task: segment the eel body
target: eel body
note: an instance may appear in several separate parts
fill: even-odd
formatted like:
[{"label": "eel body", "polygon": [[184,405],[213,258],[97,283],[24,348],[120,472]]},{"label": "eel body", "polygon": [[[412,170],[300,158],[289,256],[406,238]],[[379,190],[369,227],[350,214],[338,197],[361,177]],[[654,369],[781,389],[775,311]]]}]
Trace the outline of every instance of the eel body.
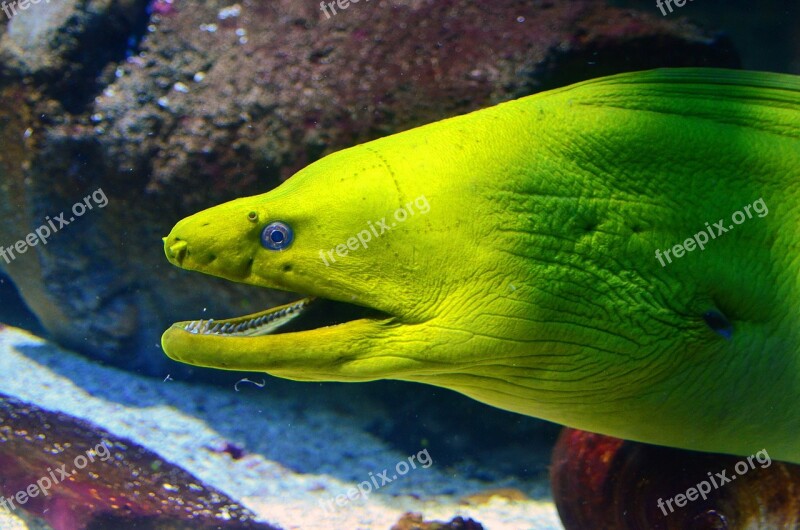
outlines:
[{"label": "eel body", "polygon": [[[186,363],[229,370],[256,370],[301,381],[367,381],[385,378],[426,383],[451,389],[500,408],[622,438],[688,449],[746,455],[765,448],[774,459],[800,462],[800,78],[788,75],[710,69],[668,69],[617,75],[530,96],[346,149],[316,161],[270,192],[216,206],[180,221],[165,240],[167,259],[181,267],[257,286],[302,293],[299,302],[237,319],[177,322],[164,333],[162,344],[167,356]],[[328,304],[349,315],[307,330],[296,324],[313,309]]]}]

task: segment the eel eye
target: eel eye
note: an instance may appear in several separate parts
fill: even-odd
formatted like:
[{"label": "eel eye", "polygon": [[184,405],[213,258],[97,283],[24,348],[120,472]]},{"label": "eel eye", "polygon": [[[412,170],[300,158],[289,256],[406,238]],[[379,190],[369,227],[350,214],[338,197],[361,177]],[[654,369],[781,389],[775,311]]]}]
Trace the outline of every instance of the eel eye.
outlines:
[{"label": "eel eye", "polygon": [[261,233],[261,243],[266,249],[273,250],[282,250],[286,248],[292,243],[293,237],[293,231],[287,224],[279,221],[276,221],[266,226]]}]

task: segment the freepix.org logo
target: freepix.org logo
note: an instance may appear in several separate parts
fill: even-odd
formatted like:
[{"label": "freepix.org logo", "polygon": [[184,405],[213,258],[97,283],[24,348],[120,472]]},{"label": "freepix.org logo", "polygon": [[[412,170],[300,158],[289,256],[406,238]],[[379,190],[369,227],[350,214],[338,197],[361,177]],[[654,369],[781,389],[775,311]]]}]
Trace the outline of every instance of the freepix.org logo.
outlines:
[{"label": "freepix.org logo", "polygon": [[431,210],[426,196],[422,195],[395,211],[393,215],[394,222],[384,217],[374,222],[368,221],[368,227],[352,237],[348,238],[346,242],[342,243],[327,251],[320,250],[319,255],[324,264],[328,266],[337,261],[334,253],[341,258],[346,257],[350,252],[354,252],[360,248],[368,249],[368,244],[373,238],[373,234],[376,239],[386,233],[416,214],[415,209],[421,214],[426,214]]},{"label": "freepix.org logo", "polygon": [[45,497],[49,495],[49,490],[64,480],[68,480],[91,463],[98,459],[104,462],[111,457],[110,447],[105,440],[85,452],[75,457],[73,461],[74,469],[68,471],[66,463],[55,469],[48,467],[48,474],[7,498],[0,496],[0,506],[12,510],[16,510],[18,506],[26,504],[30,499],[41,495]]},{"label": "freepix.org logo", "polygon": [[753,210],[759,218],[765,217],[770,212],[762,197],[751,204],[744,206],[741,211],[734,212],[731,217],[732,224],[725,226],[725,219],[720,219],[712,225],[705,221],[705,228],[683,242],[665,250],[655,249],[655,257],[663,267],[672,263],[672,258],[678,259],[684,256],[687,252],[691,252],[697,249],[701,251],[705,250],[705,245],[715,239],[732,230],[737,226],[742,224],[748,219],[753,219]]},{"label": "freepix.org logo", "polygon": [[71,209],[72,214],[67,220],[66,213],[62,212],[54,217],[46,216],[44,223],[26,236],[8,247],[0,246],[0,255],[4,260],[8,265],[20,255],[25,253],[29,248],[39,244],[46,245],[51,236],[83,215],[95,206],[101,209],[108,205],[108,199],[102,189],[99,188],[92,193],[73,205]]},{"label": "freepix.org logo", "polygon": [[[28,9],[33,4],[39,4],[42,0],[11,0],[9,3],[7,0],[3,0],[0,4],[0,8],[6,15],[9,20],[17,14],[17,9],[23,11]],[[45,2],[49,4],[51,0],[44,0]]]}]

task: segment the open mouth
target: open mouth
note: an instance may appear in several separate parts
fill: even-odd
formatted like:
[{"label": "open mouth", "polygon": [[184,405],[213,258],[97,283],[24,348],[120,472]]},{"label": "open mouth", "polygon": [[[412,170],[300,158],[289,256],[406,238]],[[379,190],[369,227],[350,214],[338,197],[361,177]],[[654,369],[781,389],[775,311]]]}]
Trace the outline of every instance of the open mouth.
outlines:
[{"label": "open mouth", "polygon": [[228,337],[251,337],[292,332],[309,331],[361,319],[380,320],[390,319],[391,315],[371,308],[313,297],[306,297],[294,302],[255,313],[239,317],[221,320],[210,319],[182,322],[177,324],[186,332],[201,335],[212,335]]}]

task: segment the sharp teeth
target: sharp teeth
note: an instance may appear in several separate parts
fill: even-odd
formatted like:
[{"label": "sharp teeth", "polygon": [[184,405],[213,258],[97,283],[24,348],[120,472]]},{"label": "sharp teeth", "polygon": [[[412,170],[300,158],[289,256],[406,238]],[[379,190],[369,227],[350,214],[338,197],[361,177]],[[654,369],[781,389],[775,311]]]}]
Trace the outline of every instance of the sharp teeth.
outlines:
[{"label": "sharp teeth", "polygon": [[190,321],[184,327],[185,331],[195,334],[236,336],[234,335],[251,336],[259,336],[269,334],[282,327],[303,313],[309,304],[305,299],[293,304],[247,320],[235,319],[231,322],[216,322],[212,319],[206,320]]}]

